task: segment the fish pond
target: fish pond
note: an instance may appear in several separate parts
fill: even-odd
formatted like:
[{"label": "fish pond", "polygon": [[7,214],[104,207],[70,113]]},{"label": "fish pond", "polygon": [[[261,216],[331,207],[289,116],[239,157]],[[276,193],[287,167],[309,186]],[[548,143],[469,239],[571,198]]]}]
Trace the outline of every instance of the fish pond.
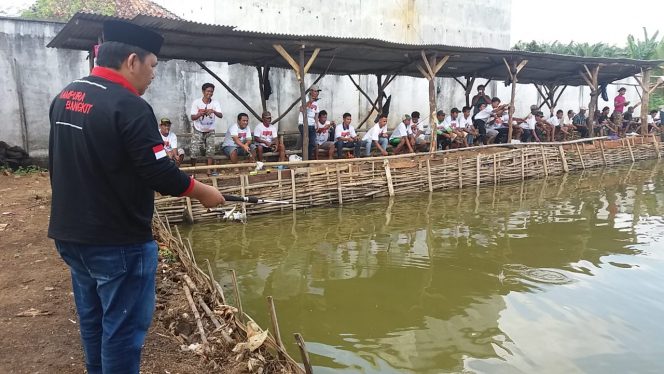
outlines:
[{"label": "fish pond", "polygon": [[209,258],[220,284],[231,285],[229,269],[236,269],[243,308],[264,328],[271,328],[265,297],[274,297],[283,339],[292,357],[300,358],[291,333],[300,332],[305,338],[315,373],[429,373],[452,372],[491,373],[664,373],[664,163],[646,162],[637,164],[496,186],[407,195],[345,205],[249,217],[247,224],[221,222],[182,227],[183,235],[191,240],[199,262]]}]

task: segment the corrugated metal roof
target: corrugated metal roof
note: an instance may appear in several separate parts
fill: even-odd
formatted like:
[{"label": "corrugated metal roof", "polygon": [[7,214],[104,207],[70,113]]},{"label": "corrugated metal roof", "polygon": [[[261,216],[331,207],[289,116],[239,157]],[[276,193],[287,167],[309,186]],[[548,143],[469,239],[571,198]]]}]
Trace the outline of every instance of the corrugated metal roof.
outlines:
[{"label": "corrugated metal roof", "polygon": [[[602,65],[599,74],[599,82],[611,82],[640,73],[642,67],[656,67],[664,61],[647,61],[570,56],[553,54],[428,44],[421,45],[398,43],[370,38],[333,37],[318,35],[304,35],[278,34],[235,30],[234,26],[220,26],[167,18],[139,15],[131,21],[149,28],[163,35],[165,39],[159,58],[204,61],[217,61],[258,66],[266,65],[289,69],[290,65],[274,50],[273,44],[281,44],[296,60],[302,44],[306,46],[307,59],[315,47],[321,50],[309,73],[348,74],[395,74],[418,77],[422,77],[416,65],[422,63],[421,51],[425,50],[427,55],[450,56],[449,60],[437,75],[447,77],[474,76],[504,81],[508,74],[503,60],[525,59],[529,61],[519,75],[519,83],[553,83],[577,86],[586,84],[579,73],[584,70],[583,65]],[[48,47],[87,50],[96,43],[103,21],[117,18],[80,13],[75,15],[50,43]]]}]

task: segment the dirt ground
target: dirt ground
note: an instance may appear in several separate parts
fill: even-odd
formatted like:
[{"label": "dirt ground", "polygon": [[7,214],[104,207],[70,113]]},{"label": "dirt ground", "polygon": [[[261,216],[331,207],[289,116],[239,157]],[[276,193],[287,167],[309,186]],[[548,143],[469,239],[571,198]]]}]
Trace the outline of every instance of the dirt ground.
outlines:
[{"label": "dirt ground", "polygon": [[[0,175],[0,270],[0,373],[82,373],[85,369],[68,269],[56,252],[53,241],[46,237],[51,195],[47,173],[20,176],[12,175]],[[210,371],[199,357],[180,349],[180,344],[159,321],[159,311],[168,301],[158,296],[158,310],[148,335],[143,353],[142,373],[197,373]]]}]

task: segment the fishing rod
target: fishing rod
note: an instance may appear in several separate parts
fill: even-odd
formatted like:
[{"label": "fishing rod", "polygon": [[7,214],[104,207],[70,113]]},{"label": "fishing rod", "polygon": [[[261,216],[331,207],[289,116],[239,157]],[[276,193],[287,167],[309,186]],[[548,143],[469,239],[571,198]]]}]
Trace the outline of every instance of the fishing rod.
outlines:
[{"label": "fishing rod", "polygon": [[257,197],[253,196],[249,196],[229,195],[224,194],[223,196],[226,201],[241,202],[255,204],[271,203],[278,204],[285,204],[289,205],[296,204],[288,201],[277,200],[261,199]]}]

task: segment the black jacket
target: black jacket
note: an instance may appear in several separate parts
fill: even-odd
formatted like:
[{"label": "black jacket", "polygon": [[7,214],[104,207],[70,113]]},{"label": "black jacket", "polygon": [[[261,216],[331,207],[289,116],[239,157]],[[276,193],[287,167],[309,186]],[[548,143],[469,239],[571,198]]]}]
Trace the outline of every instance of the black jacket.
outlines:
[{"label": "black jacket", "polygon": [[152,239],[151,224],[154,206],[154,191],[170,195],[181,195],[193,188],[193,181],[176,167],[165,155],[155,116],[151,107],[122,76],[112,70],[98,67],[93,70],[92,75],[72,82],[55,97],[50,108],[49,168],[52,190],[52,205],[48,235],[52,239],[91,245],[118,245],[147,242]]}]

